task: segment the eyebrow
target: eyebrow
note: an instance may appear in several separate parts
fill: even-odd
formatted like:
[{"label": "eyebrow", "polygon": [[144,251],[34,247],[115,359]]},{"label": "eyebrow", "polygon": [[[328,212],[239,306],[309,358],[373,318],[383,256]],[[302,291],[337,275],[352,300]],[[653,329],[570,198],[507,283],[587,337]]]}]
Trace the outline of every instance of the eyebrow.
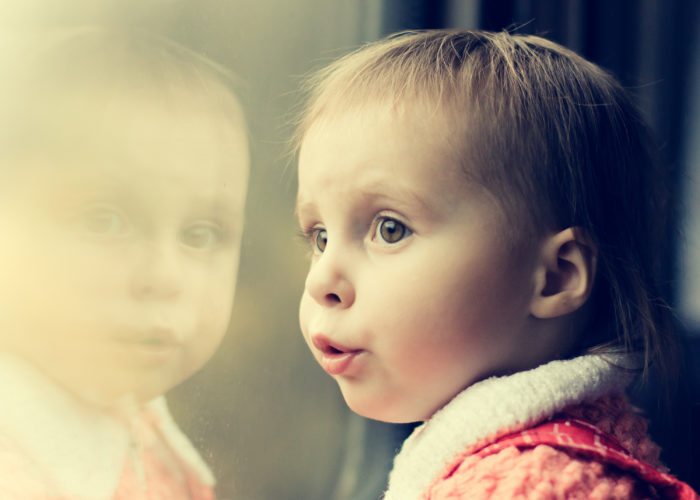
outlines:
[{"label": "eyebrow", "polygon": [[[104,196],[115,198],[115,201],[138,203],[141,198],[141,193],[133,188],[140,182],[111,172],[96,175],[92,171],[78,180],[80,187],[88,192],[92,192],[97,199]],[[225,215],[229,214],[235,217],[241,216],[245,211],[239,195],[229,197],[219,190],[212,194],[205,194],[191,193],[188,205],[193,211],[206,212]]]},{"label": "eyebrow", "polygon": [[367,200],[384,202],[385,201],[393,205],[405,206],[408,205],[418,205],[424,212],[432,213],[433,209],[424,199],[410,189],[398,188],[394,185],[391,189],[395,192],[387,194],[390,190],[384,189],[368,190],[363,193],[363,198]]},{"label": "eyebrow", "polygon": [[[373,183],[366,189],[362,189],[361,197],[366,203],[379,201],[381,203],[385,202],[398,208],[405,207],[412,204],[418,205],[425,212],[429,214],[434,213],[435,209],[425,200],[411,190],[394,186],[387,188],[384,183]],[[298,219],[301,216],[315,211],[315,207],[314,203],[305,200],[301,197],[297,196],[294,213]],[[386,193],[393,191],[390,195]],[[411,200],[407,202],[401,200]]]},{"label": "eyebrow", "polygon": [[297,196],[294,209],[294,214],[298,219],[303,214],[313,211],[314,204],[310,202],[302,200],[299,196]]}]

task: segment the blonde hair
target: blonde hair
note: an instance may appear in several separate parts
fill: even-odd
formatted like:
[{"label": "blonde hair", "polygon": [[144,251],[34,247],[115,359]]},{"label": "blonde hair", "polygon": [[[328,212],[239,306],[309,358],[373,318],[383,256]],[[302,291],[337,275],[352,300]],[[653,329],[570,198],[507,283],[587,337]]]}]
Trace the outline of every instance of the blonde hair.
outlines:
[{"label": "blonde hair", "polygon": [[309,128],[320,119],[373,104],[406,105],[421,103],[441,111],[450,128],[463,172],[500,198],[512,220],[538,234],[574,226],[586,232],[598,248],[599,258],[590,323],[580,350],[608,349],[643,352],[645,370],[654,362],[663,373],[671,370],[671,335],[669,311],[661,297],[659,284],[662,244],[667,211],[663,176],[645,122],[622,86],[607,72],[565,48],[540,37],[476,31],[433,30],[398,34],[365,46],[322,69],[308,79],[306,105],[299,120],[295,141],[297,149]]}]

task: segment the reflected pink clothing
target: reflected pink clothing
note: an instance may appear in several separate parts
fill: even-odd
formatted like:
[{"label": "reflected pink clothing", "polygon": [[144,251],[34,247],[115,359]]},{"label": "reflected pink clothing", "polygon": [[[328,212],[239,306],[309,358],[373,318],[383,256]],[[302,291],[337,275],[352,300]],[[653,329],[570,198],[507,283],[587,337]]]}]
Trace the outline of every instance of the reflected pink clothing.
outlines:
[{"label": "reflected pink clothing", "polygon": [[1,497],[5,500],[72,500],[85,499],[94,500],[105,498],[112,500],[215,500],[215,495],[212,486],[206,484],[183,464],[184,477],[176,478],[172,476],[172,471],[161,462],[155,453],[146,450],[140,454],[138,471],[131,460],[125,465],[114,492],[105,497],[94,497],[90,495],[79,496],[75,493],[66,494],[56,493],[51,480],[46,480],[50,473],[37,471],[34,466],[16,455],[10,454],[6,451],[0,459],[0,489]]},{"label": "reflected pink clothing", "polygon": [[[202,477],[178,457],[176,451],[170,448],[164,449],[159,453],[155,453],[155,439],[161,444],[168,441],[159,433],[162,428],[161,416],[152,411],[145,414],[146,424],[154,434],[147,438],[151,445],[145,446],[137,459],[132,460],[127,463],[122,474],[113,498],[119,500],[214,500],[213,483],[207,478]],[[164,452],[170,455],[170,459],[175,460],[174,464],[168,465],[162,458]]]},{"label": "reflected pink clothing", "polygon": [[139,408],[123,408],[118,416],[107,414],[76,399],[32,367],[22,361],[0,354],[0,395],[3,399],[3,410],[0,414],[0,497],[4,500],[214,500],[214,479],[209,469],[173,420],[162,397]]},{"label": "reflected pink clothing", "polygon": [[409,437],[395,461],[385,500],[528,499],[548,500],[575,499],[623,500],[665,498],[695,500],[699,498],[690,488],[667,474],[658,458],[660,449],[647,437],[645,421],[632,412],[622,392],[630,379],[623,372],[599,356],[585,356],[571,360],[553,362],[535,369],[506,377],[494,378],[475,384],[456,397]]}]

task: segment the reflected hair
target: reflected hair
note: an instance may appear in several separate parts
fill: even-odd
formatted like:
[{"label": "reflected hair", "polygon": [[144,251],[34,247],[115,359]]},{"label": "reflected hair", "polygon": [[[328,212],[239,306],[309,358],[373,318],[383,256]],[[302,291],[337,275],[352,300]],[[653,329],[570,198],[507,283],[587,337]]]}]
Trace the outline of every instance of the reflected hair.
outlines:
[{"label": "reflected hair", "polygon": [[294,143],[297,150],[310,127],[336,113],[355,112],[374,105],[425,106],[426,113],[435,113],[448,124],[449,142],[464,174],[498,197],[514,227],[524,235],[539,236],[569,227],[579,228],[598,248],[598,264],[588,323],[577,352],[623,351],[642,354],[644,373],[653,364],[662,374],[671,375],[674,355],[670,311],[662,297],[661,277],[668,203],[663,169],[646,123],[625,89],[608,73],[564,47],[540,37],[499,32],[438,30],[400,33],[362,47],[312,75],[306,85],[307,100],[298,122]]},{"label": "reflected hair", "polygon": [[109,126],[110,111],[128,101],[157,104],[173,110],[189,109],[225,117],[236,128],[247,134],[245,119],[237,92],[241,82],[231,71],[200,54],[167,38],[138,29],[124,29],[99,26],[82,26],[6,35],[0,39],[0,68],[6,76],[0,84],[0,153],[4,155],[39,150],[53,142],[64,140],[81,141],[79,131],[88,131],[90,138],[97,138],[101,126]]}]

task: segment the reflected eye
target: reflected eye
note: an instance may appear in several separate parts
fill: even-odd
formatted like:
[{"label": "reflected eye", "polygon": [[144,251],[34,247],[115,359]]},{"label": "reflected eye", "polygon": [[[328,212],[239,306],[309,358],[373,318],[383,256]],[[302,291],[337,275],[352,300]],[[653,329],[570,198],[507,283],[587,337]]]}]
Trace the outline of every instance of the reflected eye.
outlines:
[{"label": "reflected eye", "polygon": [[412,233],[404,224],[394,219],[388,218],[384,218],[379,221],[376,228],[375,237],[378,236],[385,242],[391,244],[397,243]]},{"label": "reflected eye", "polygon": [[104,236],[117,235],[126,231],[126,218],[117,210],[109,208],[94,208],[84,213],[80,216],[78,221],[81,229],[91,234]]},{"label": "reflected eye", "polygon": [[185,245],[191,248],[201,250],[208,250],[218,246],[222,239],[222,231],[214,225],[201,223],[202,224],[195,224],[184,229],[180,236],[180,241]]},{"label": "reflected eye", "polygon": [[313,243],[316,251],[317,250],[320,252],[324,252],[326,248],[327,244],[327,231],[324,229],[319,229],[314,232],[313,239]]}]

